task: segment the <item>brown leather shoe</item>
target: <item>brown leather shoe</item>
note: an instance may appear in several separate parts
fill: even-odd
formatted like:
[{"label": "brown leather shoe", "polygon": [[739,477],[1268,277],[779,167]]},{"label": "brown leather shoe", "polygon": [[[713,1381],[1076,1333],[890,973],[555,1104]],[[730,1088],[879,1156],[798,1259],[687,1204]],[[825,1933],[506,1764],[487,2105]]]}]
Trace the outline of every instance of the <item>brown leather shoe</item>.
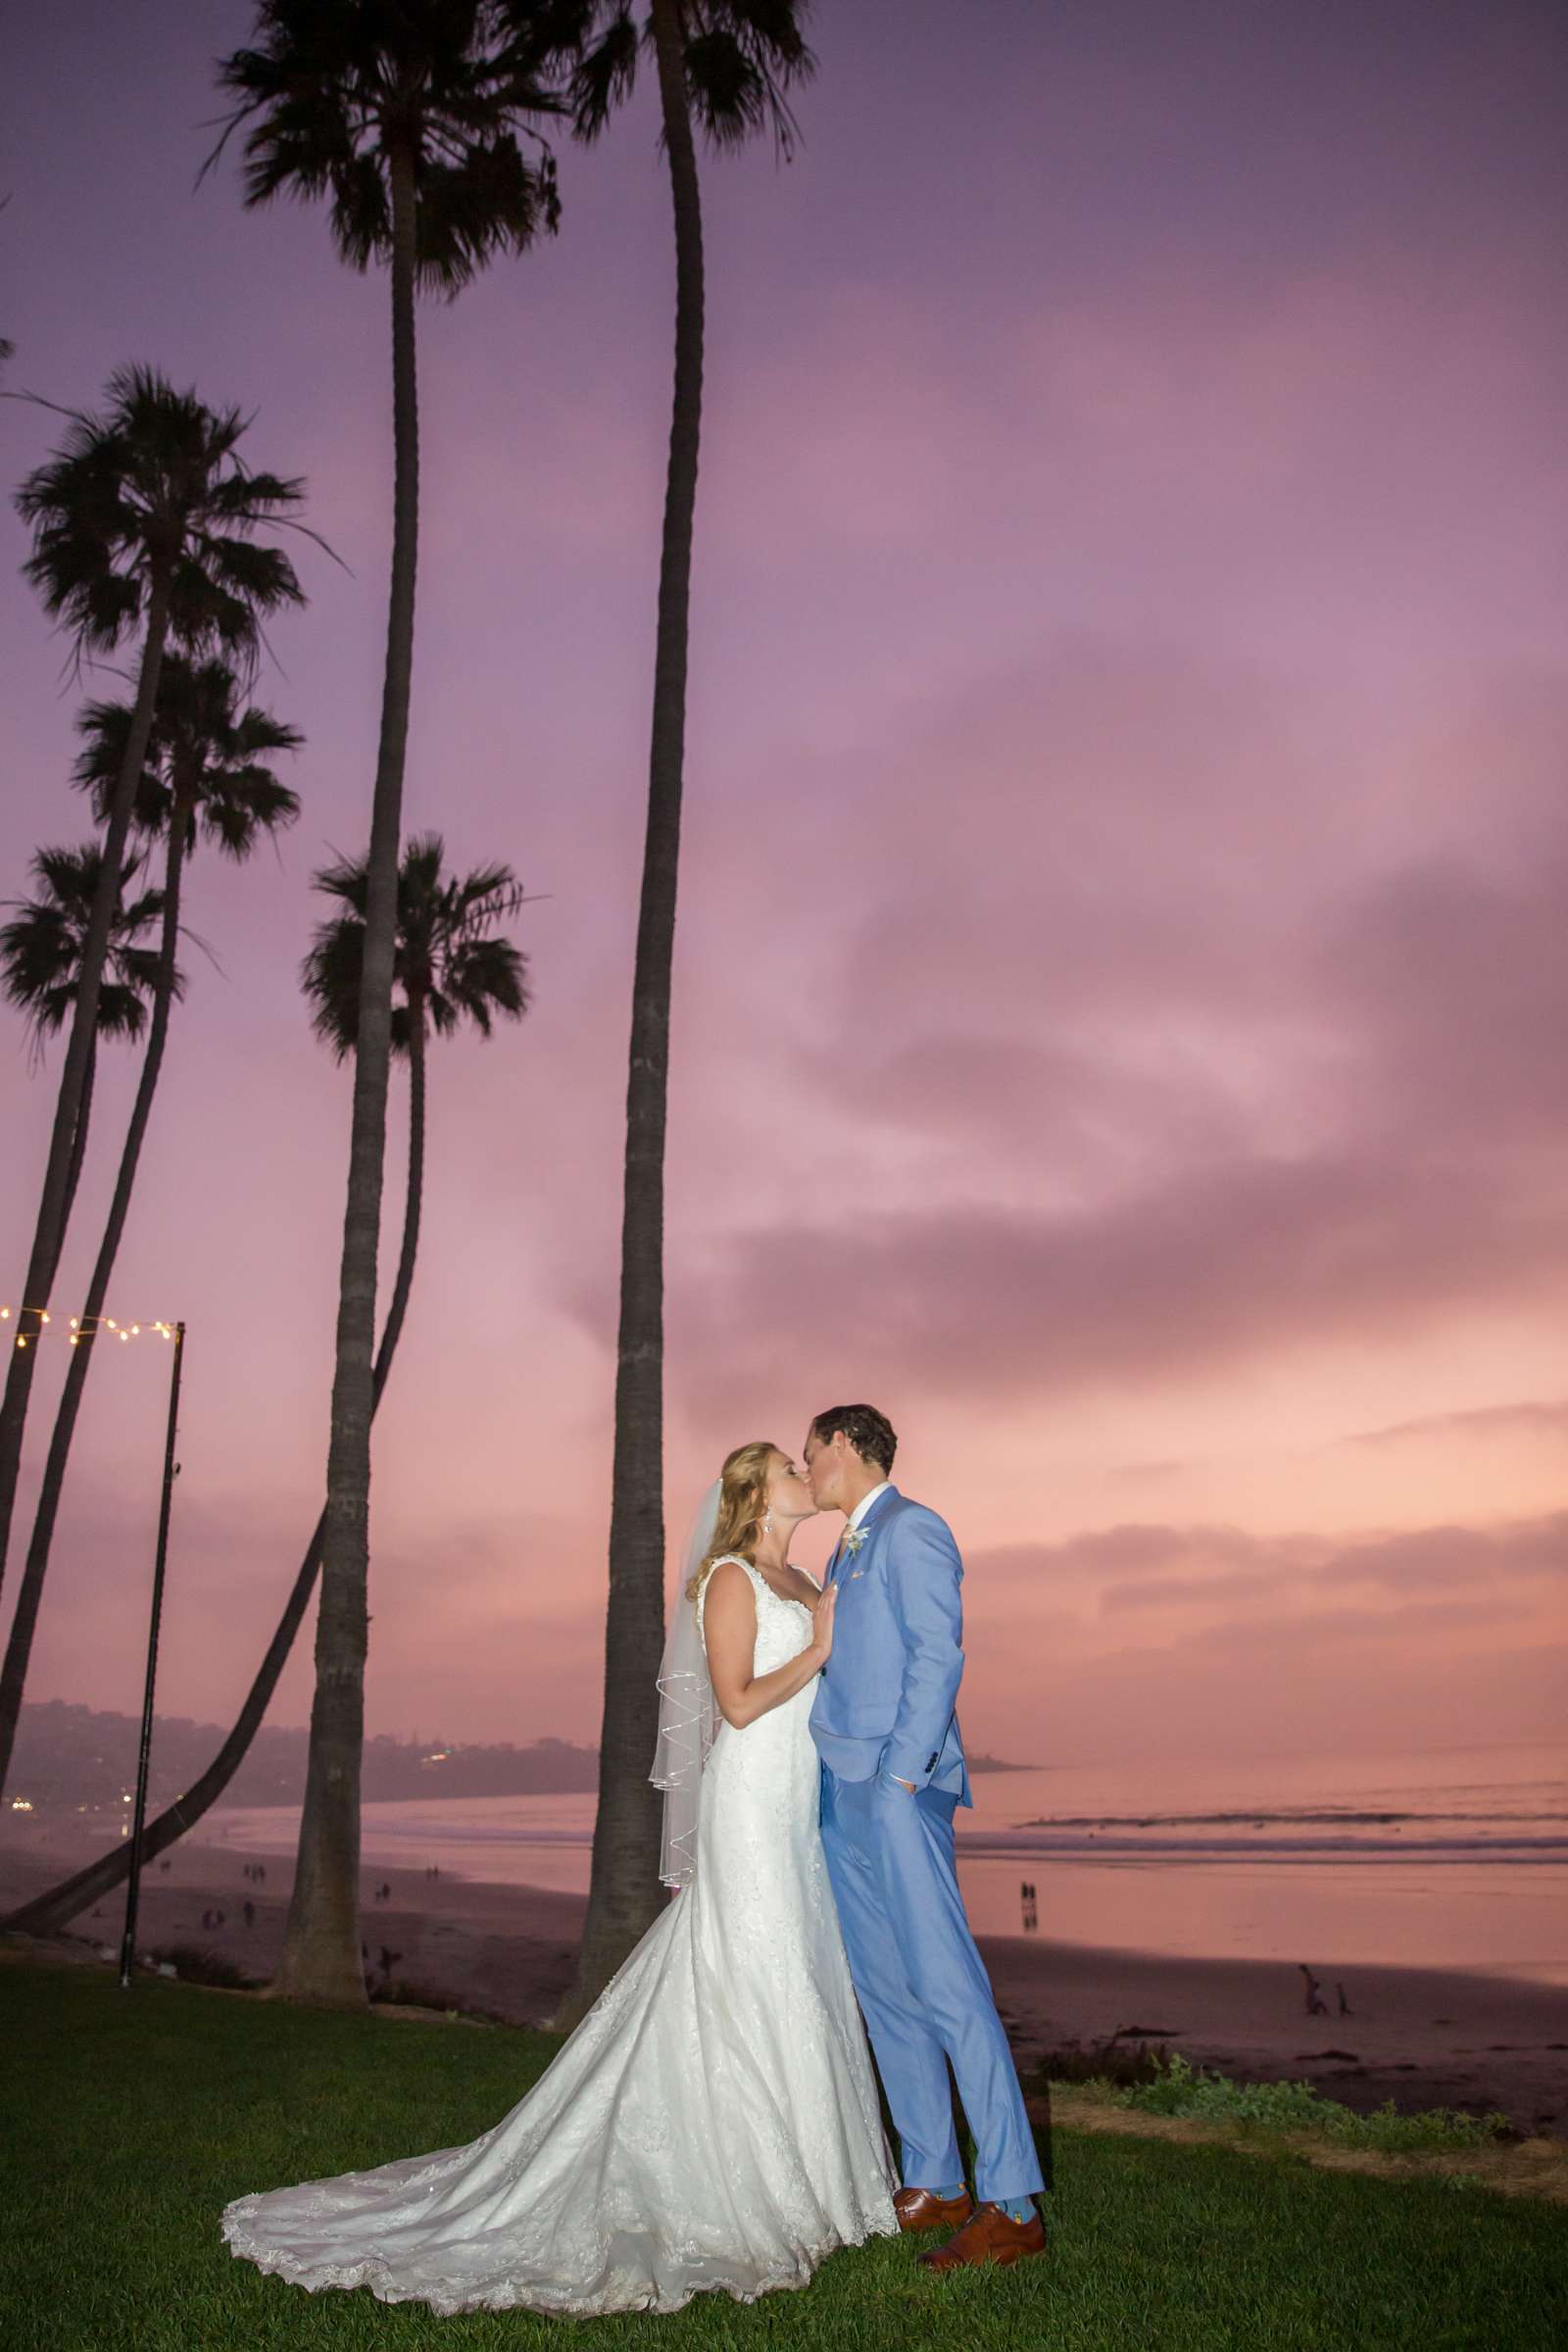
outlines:
[{"label": "brown leather shoe", "polygon": [[894,2193],[893,2202],[903,2231],[915,2232],[939,2228],[956,2229],[968,2221],[974,2212],[973,2202],[965,2188],[956,2199],[944,2199],[928,2188],[914,2186],[902,2188]]},{"label": "brown leather shoe", "polygon": [[1016,2222],[993,2202],[982,2203],[967,2223],[947,2242],[918,2256],[919,2265],[933,2272],[945,2272],[961,2267],[978,2267],[992,2263],[1004,2268],[1046,2251],[1046,2228],[1038,2212],[1027,2222]]}]

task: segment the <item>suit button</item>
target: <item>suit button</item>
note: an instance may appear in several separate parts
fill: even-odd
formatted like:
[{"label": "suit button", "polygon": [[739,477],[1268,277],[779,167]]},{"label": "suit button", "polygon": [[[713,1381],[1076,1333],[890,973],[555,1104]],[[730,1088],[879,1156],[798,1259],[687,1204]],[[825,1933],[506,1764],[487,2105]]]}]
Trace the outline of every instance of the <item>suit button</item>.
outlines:
[{"label": "suit button", "polygon": [[937,1762],[937,1756],[934,1752],[928,1759],[927,1770],[933,1770]]}]

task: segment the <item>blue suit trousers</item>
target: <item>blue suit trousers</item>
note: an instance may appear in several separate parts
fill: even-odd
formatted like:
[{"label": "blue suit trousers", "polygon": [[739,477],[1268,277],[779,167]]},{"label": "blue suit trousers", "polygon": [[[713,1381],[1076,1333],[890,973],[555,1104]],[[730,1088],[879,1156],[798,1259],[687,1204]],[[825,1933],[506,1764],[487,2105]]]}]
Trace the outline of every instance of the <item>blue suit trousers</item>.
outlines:
[{"label": "blue suit trousers", "polygon": [[900,2141],[904,2184],[936,2188],[956,2182],[964,2177],[954,2126],[949,2066],[976,2147],[975,2191],[981,2201],[1022,2199],[1043,2189],[1043,2179],[1014,2066],[985,1969],[969,1929],[955,1869],[954,1795],[927,1787],[912,1793],[880,1770],[867,1780],[845,1780],[822,1765],[821,1835],[851,1971]]}]

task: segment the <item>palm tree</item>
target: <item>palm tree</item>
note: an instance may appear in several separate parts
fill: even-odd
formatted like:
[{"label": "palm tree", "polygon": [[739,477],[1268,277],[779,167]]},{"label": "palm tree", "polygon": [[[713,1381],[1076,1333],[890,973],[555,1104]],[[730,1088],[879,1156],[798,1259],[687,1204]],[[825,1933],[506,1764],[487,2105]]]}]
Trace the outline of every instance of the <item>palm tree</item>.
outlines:
[{"label": "palm tree", "polygon": [[[35,853],[31,866],[40,891],[34,900],[4,902],[20,909],[0,931],[0,962],[5,996],[27,1015],[34,1056],[41,1056],[44,1041],[63,1027],[75,1003],[80,961],[102,864],[101,847],[95,840],[78,849],[45,848]],[[154,889],[125,904],[122,887],[140,870],[141,858],[127,859],[114,916],[73,1145],[62,1215],[62,1239],[70,1222],[87,1140],[95,1081],[98,1039],[138,1041],[157,980],[158,953],[137,943],[162,911],[162,895]]]},{"label": "palm tree", "polygon": [[50,614],[71,632],[79,659],[109,653],[140,624],[142,636],[135,699],[106,820],[97,889],[81,950],[70,1033],[23,1297],[24,1307],[0,1404],[0,1571],[7,1550],[39,1330],[58,1267],[74,1143],[138,777],[143,768],[166,644],[253,661],[263,619],[286,605],[305,602],[292,565],[277,547],[258,544],[257,533],[294,522],[303,495],[299,481],[251,471],[236,453],[247,422],[237,408],[218,413],[150,370],[129,367],[111,377],[106,414],[74,413],[61,450],[24,479],[15,502],[34,535],[25,569]]},{"label": "palm tree", "polygon": [[657,1679],[663,1639],[662,1407],[663,1186],[671,984],[682,795],[690,578],[702,401],[704,288],[702,219],[693,121],[715,149],[734,148],[769,125],[781,154],[791,153],[795,128],[785,92],[815,70],[801,29],[808,0],[652,0],[640,30],[628,0],[586,0],[564,11],[577,51],[570,92],[576,131],[592,141],[634,85],[640,54],[653,54],[673,204],[676,264],[674,384],[659,589],[649,791],[629,1051],[604,1712],[590,1894],[577,1979],[556,2022],[569,2028],[583,2014],[653,1920],[664,1900],[658,1877],[660,1797],[647,1779],[657,1742]]},{"label": "palm tree", "polygon": [[[416,1261],[421,1215],[426,1126],[426,1057],[429,1032],[450,1038],[467,1017],[488,1040],[496,1013],[520,1020],[529,1005],[525,956],[509,941],[492,935],[493,927],[525,903],[512,870],[504,863],[478,869],[462,881],[444,874],[444,841],[432,833],[407,843],[399,866],[394,979],[399,994],[392,1007],[390,1049],[408,1060],[411,1090],[406,1200],[401,1255],[381,1349],[389,1360],[402,1327]],[[315,1010],[313,1026],[340,1062],[355,1052],[361,1008],[369,891],[368,860],[342,860],[317,874],[317,887],[344,909],[321,923],[302,967],[302,986]]]},{"label": "palm tree", "polygon": [[[241,863],[264,832],[271,836],[298,816],[299,802],[268,763],[277,754],[299,748],[300,735],[257,707],[241,707],[239,680],[225,663],[214,658],[198,664],[172,652],[164,660],[151,736],[132,813],[141,831],[165,834],[163,919],[151,1027],[104,1234],[71,1349],[14,1617],[0,1672],[0,1791],[5,1787],[74,1435],[161,1074],[172,1004],[182,990],[175,960],[186,858],[202,836]],[[92,793],[101,822],[117,786],[134,711],[124,703],[92,703],[77,721],[85,743],[76,764],[76,781]]]},{"label": "palm tree", "polygon": [[[404,847],[399,868],[394,981],[402,996],[393,1003],[390,1050],[410,1060],[413,1119],[411,1149],[422,1136],[427,1031],[450,1038],[467,1017],[488,1040],[496,1013],[520,1019],[528,1009],[527,957],[509,941],[492,936],[493,926],[528,903],[510,866],[500,863],[476,869],[461,881],[445,872],[443,837],[435,833],[412,838]],[[368,862],[343,860],[316,875],[316,887],[348,910],[321,923],[302,970],[302,985],[315,1009],[314,1027],[341,1061],[355,1050],[368,892]]]},{"label": "palm tree", "polygon": [[558,219],[554,172],[547,150],[526,163],[515,135],[523,118],[555,112],[522,37],[501,38],[490,0],[260,0],[255,46],[234,52],[219,70],[233,103],[223,139],[245,124],[246,203],[260,206],[282,194],[328,198],[339,256],[358,270],[385,262],[391,284],[394,468],[394,522],[387,646],[371,823],[327,1475],[326,1518],[307,1784],[294,1892],[275,1989],[286,1996],[362,2005],[366,1998],[359,1927],[360,1783],[368,1625],[369,1444],[378,1234],[383,1172],[401,811],[412,674],[417,521],[417,438],[415,300],[418,288],[455,295],[496,252],[523,250]]},{"label": "palm tree", "polygon": [[[402,994],[393,1015],[394,1051],[407,1054],[412,1077],[408,1181],[400,1263],[374,1369],[371,1414],[379,1405],[407,1309],[416,1261],[422,1195],[424,1135],[424,1035],[416,1004],[437,1036],[451,1035],[467,1017],[488,1039],[496,1013],[519,1019],[527,1008],[526,958],[508,942],[489,937],[494,924],[523,903],[511,869],[502,863],[479,869],[461,883],[442,875],[440,842],[434,838],[409,845],[400,873],[397,966]],[[227,1788],[266,1714],[315,1587],[326,1531],[321,1513],[276,1628],[233,1728],[213,1761],[191,1788],[147,1826],[143,1858],[156,1857],[188,1832]],[[348,909],[320,927],[303,969],[306,992],[316,1007],[315,1026],[340,1059],[353,1050],[368,885],[366,865],[343,862],[318,876],[318,884]],[[124,1880],[129,1850],[119,1841],[95,1862],[33,1899],[0,1926],[34,1935],[53,1934]]]}]

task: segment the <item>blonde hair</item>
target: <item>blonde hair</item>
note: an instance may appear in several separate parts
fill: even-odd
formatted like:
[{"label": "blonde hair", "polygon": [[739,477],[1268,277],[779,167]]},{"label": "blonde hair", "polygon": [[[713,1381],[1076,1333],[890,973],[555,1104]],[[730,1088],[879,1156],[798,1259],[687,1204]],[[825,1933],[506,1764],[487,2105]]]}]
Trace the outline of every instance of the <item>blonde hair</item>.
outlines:
[{"label": "blonde hair", "polygon": [[736,1555],[753,1562],[767,1505],[768,1475],[772,1461],[782,1453],[772,1442],[753,1441],[731,1451],[723,1464],[717,1516],[711,1545],[685,1591],[687,1599],[696,1601],[716,1560]]}]

